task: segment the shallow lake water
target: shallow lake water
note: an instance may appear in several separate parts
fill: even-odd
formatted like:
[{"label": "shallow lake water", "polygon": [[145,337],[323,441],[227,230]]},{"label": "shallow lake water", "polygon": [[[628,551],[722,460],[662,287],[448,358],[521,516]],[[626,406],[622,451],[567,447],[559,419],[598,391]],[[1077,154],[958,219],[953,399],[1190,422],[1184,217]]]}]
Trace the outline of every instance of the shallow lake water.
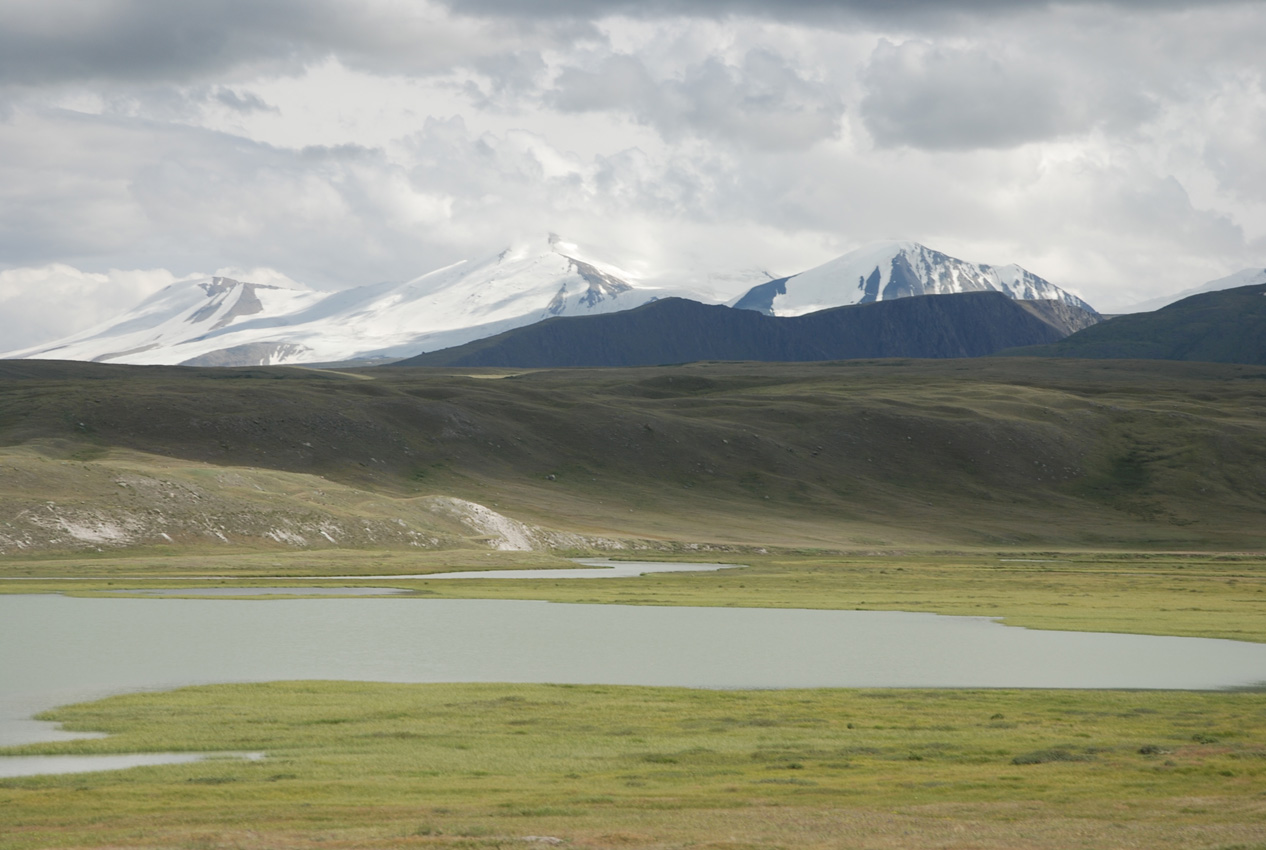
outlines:
[{"label": "shallow lake water", "polygon": [[308,679],[414,682],[533,682],[665,685],[717,688],[860,687],[961,687],[1206,689],[1253,685],[1266,681],[1266,645],[1206,639],[1029,630],[1005,627],[986,618],[950,617],[923,613],[560,604],[534,601],[369,598],[246,600],[135,598],[74,598],[55,595],[0,595],[0,745],[55,738],[50,726],[29,719],[33,713],[58,705],[122,692],[202,683]]}]

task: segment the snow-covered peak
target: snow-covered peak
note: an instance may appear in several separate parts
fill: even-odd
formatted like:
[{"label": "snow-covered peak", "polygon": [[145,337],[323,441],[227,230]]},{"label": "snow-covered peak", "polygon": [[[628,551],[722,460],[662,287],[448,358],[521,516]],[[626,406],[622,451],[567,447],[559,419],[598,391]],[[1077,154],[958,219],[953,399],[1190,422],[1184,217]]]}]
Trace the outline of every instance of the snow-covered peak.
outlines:
[{"label": "snow-covered peak", "polygon": [[158,292],[118,319],[56,343],[12,353],[4,356],[89,360],[144,364],[245,365],[330,362],[347,360],[405,357],[474,340],[556,316],[584,315],[629,309],[664,296],[699,297],[690,291],[642,286],[623,270],[590,256],[575,244],[554,235],[518,243],[481,258],[455,263],[399,284],[379,284],[331,293],[246,282],[222,276],[185,280]]},{"label": "snow-covered peak", "polygon": [[755,287],[735,302],[734,306],[781,316],[795,316],[833,307],[921,295],[985,291],[997,291],[1021,300],[1056,300],[1094,312],[1087,303],[1017,265],[994,266],[963,261],[913,242],[891,241],[870,244],[802,273]]},{"label": "snow-covered peak", "polygon": [[243,323],[252,316],[290,311],[320,298],[320,294],[305,289],[241,281],[221,276],[182,279],[153,294],[122,316],[56,342],[6,354],[10,358],[63,359],[120,362],[176,362],[169,359],[153,361],[137,357],[149,351],[167,352],[172,346]]}]

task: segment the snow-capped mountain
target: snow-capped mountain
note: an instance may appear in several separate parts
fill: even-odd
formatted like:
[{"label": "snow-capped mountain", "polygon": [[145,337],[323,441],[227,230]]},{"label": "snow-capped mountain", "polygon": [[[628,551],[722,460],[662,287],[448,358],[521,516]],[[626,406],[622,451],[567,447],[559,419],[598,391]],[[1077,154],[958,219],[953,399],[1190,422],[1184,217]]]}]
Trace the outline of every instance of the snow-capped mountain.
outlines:
[{"label": "snow-capped mountain", "polygon": [[260,285],[218,277],[172,284],[118,319],[63,340],[3,355],[7,358],[74,359],[136,364],[265,365],[404,357],[456,345],[556,316],[593,314],[629,309],[664,296],[699,297],[679,290],[638,285],[616,267],[583,256],[578,246],[551,235],[548,240],[516,246],[477,261],[457,263],[400,284],[380,284],[332,293]]},{"label": "snow-capped mountain", "polygon": [[1266,283],[1266,269],[1258,268],[1243,269],[1233,274],[1175,294],[1154,298],[1120,311],[1122,313],[1135,313],[1152,312],[1188,297],[1202,293]]},{"label": "snow-capped mountain", "polygon": [[243,282],[224,277],[179,281],[154,294],[122,316],[58,341],[6,354],[6,358],[86,360],[131,363],[173,363],[180,346],[228,332],[255,316],[272,317],[288,315],[320,302],[324,295],[304,288]]},{"label": "snow-capped mountain", "polygon": [[585,255],[578,246],[553,237],[518,245],[476,261],[463,261],[400,284],[377,284],[328,294],[289,284],[263,284],[218,277],[182,281],[167,287],[118,319],[52,343],[0,355],[7,358],[90,360],[116,363],[221,366],[270,365],[404,358],[477,340],[557,316],[579,316],[624,311],[670,295],[712,304],[746,290],[732,305],[778,316],[796,316],[827,308],[914,295],[996,290],[1017,299],[1062,301],[1069,306],[1090,309],[1084,302],[1017,266],[994,267],[963,262],[911,242],[876,244],[800,274],[774,280],[758,269],[709,276],[681,285],[653,286],[612,265]]},{"label": "snow-capped mountain", "polygon": [[999,291],[1017,300],[1055,300],[1095,313],[1086,302],[1016,265],[994,266],[963,261],[912,242],[884,242],[869,245],[802,273],[755,286],[731,305],[777,316],[797,316],[829,308],[911,296],[982,291]]}]

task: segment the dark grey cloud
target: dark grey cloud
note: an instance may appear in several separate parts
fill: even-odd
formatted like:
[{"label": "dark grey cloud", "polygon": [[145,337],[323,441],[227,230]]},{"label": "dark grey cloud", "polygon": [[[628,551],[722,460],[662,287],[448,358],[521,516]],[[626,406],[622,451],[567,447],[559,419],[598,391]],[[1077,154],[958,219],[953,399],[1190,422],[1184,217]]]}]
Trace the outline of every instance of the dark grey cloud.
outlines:
[{"label": "dark grey cloud", "polygon": [[916,25],[929,19],[941,20],[948,16],[985,14],[994,15],[1044,10],[1057,6],[1099,6],[1150,11],[1244,4],[1246,0],[538,0],[528,3],[521,0],[444,0],[447,6],[460,13],[475,15],[499,15],[533,17],[551,16],[595,19],[610,15],[626,15],[631,17],[748,15],[781,19],[787,18],[900,20]]},{"label": "dark grey cloud", "polygon": [[225,0],[215,3],[172,3],[141,0],[85,0],[38,0],[0,4],[0,81],[29,85],[51,82],[100,78],[144,82],[158,77],[178,82],[190,81],[206,73],[250,62],[282,67],[321,47],[312,39],[338,18],[337,5],[321,0]]},{"label": "dark grey cloud", "polygon": [[278,109],[255,94],[250,92],[239,92],[229,88],[221,86],[210,93],[209,99],[238,113],[266,112],[279,113]]},{"label": "dark grey cloud", "polygon": [[[1056,6],[1100,6],[1147,11],[1235,4],[1237,0],[988,0],[618,0],[440,0],[405,3],[380,0],[218,0],[214,2],[171,2],[167,0],[8,0],[0,5],[0,83],[31,85],[80,81],[189,84],[231,72],[292,72],[332,54],[351,65],[390,72],[433,73],[516,49],[515,40],[529,39],[537,49],[602,38],[590,22],[613,14],[642,18],[751,16],[776,20],[873,20],[917,30],[934,29],[949,19],[1037,12]],[[449,9],[467,22],[467,30],[444,20]]]},{"label": "dark grey cloud", "polygon": [[505,21],[455,22],[442,6],[424,3],[398,3],[385,0],[218,0],[214,2],[170,2],[166,0],[12,0],[0,4],[0,83],[33,86],[70,82],[102,82],[187,84],[235,73],[290,73],[329,56],[337,56],[349,65],[399,73],[438,73],[473,60],[502,53],[527,36],[540,45],[565,44],[596,35],[587,24],[555,20],[538,27],[531,21],[508,15]]}]

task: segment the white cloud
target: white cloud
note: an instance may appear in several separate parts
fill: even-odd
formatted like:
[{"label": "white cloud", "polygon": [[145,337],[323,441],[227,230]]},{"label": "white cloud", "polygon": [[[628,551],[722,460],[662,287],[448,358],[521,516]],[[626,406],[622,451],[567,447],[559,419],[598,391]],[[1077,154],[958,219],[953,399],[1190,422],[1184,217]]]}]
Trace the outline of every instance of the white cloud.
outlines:
[{"label": "white cloud", "polygon": [[104,273],[87,273],[63,264],[52,264],[40,267],[0,270],[0,351],[10,351],[55,339],[93,326],[118,313],[120,304],[132,305],[176,281],[176,276],[163,269],[123,271],[112,269]]},{"label": "white cloud", "polygon": [[[83,310],[127,309],[139,291],[114,282],[110,268],[164,268],[179,276],[221,267],[270,268],[322,289],[403,278],[551,229],[648,274],[688,276],[754,266],[792,274],[871,239],[909,237],[972,260],[1021,263],[1105,307],[1191,286],[1247,265],[1266,265],[1266,90],[1266,6],[1259,3],[1005,3],[1000,0],[768,3],[755,0],[664,0],[660,2],[407,2],[403,0],[234,0],[212,4],[158,4],[144,0],[14,0],[0,5],[0,255],[12,273],[67,263],[98,288]],[[17,275],[3,304],[9,328],[50,328],[59,321],[52,301],[12,290],[44,279]]]}]

